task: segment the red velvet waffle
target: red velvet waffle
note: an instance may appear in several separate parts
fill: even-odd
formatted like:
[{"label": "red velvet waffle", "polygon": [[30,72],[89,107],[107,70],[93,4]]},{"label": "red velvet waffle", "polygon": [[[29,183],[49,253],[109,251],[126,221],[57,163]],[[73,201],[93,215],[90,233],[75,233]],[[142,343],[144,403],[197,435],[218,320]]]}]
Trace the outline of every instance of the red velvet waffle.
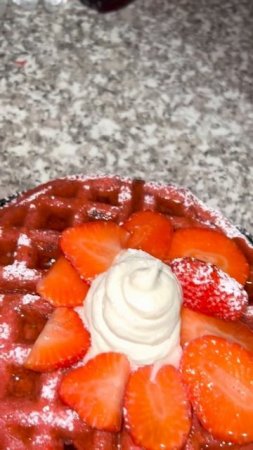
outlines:
[{"label": "red velvet waffle", "polygon": [[[207,208],[188,191],[171,185],[165,186],[136,180],[120,179],[116,177],[78,178],[59,179],[43,185],[20,196],[0,209],[0,301],[1,305],[0,328],[0,374],[1,378],[0,395],[0,429],[1,435],[0,450],[47,449],[57,450],[62,449],[98,450],[120,448],[118,441],[119,437],[106,433],[93,431],[82,422],[76,413],[61,403],[56,390],[62,375],[60,370],[49,374],[41,374],[25,369],[22,365],[33,343],[39,334],[52,310],[51,306],[36,294],[36,285],[38,281],[59,255],[58,237],[64,229],[84,222],[98,220],[111,220],[121,224],[134,211],[146,209],[159,211],[169,216],[175,228],[191,226],[207,227],[221,230],[228,236],[236,240],[246,256],[253,272],[253,248],[244,236],[221,215]],[[253,301],[252,279],[248,279],[246,286],[251,301]],[[205,437],[202,448],[210,442],[210,437]],[[252,444],[243,447],[233,446],[228,448],[253,448]],[[187,450],[196,448],[187,444]],[[211,442],[209,448],[215,448]]]}]

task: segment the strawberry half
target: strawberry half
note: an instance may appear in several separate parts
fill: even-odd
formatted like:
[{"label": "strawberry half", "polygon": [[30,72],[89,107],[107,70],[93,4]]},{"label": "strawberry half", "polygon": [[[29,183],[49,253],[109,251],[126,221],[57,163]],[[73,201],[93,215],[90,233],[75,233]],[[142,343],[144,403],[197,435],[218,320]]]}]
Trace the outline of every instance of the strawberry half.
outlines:
[{"label": "strawberry half", "polygon": [[158,450],[162,448],[169,450],[180,449],[185,442],[191,426],[190,411],[190,407],[186,395],[185,390],[178,372],[174,367],[167,365],[161,368],[153,379],[152,374],[152,366],[146,366],[139,369],[131,374],[126,393],[125,402],[125,411],[126,425],[137,445],[142,446],[150,450]]},{"label": "strawberry half", "polygon": [[168,258],[171,241],[172,240],[173,228],[169,219],[161,213],[150,211],[140,211],[131,215],[124,225],[124,228],[131,234],[127,244],[128,248],[140,249],[160,259],[164,260]]},{"label": "strawberry half", "polygon": [[191,227],[191,228],[179,229],[174,232],[170,249],[169,257],[172,259],[184,257],[192,257],[209,262],[217,266],[234,278],[241,284],[245,284],[246,281],[249,275],[249,265],[244,255],[235,242],[223,234],[217,231],[208,229]]},{"label": "strawberry half", "polygon": [[72,266],[64,257],[60,257],[49,270],[45,276],[39,282],[37,286],[37,292],[54,306],[61,306],[72,307],[82,305],[83,302],[89,289],[88,284],[83,281]]},{"label": "strawberry half", "polygon": [[61,242],[61,247],[65,255],[83,278],[91,278],[98,274],[107,270],[116,256],[122,249],[126,247],[127,240],[129,236],[128,232],[123,228],[112,222],[96,221],[98,222],[89,222],[82,225],[65,230],[62,235]]},{"label": "strawberry half", "polygon": [[233,444],[230,442],[226,442],[215,439],[213,435],[203,428],[195,415],[193,415],[192,428],[187,440],[184,450],[205,450],[203,449],[210,450],[253,450],[253,443],[241,445]]},{"label": "strawberry half", "polygon": [[171,262],[171,268],[182,286],[184,306],[199,312],[226,320],[238,320],[242,315],[248,303],[248,294],[239,283],[224,272],[213,265],[193,258],[179,258]]},{"label": "strawberry half", "polygon": [[253,442],[253,356],[240,346],[221,338],[210,336],[206,336],[193,341],[185,348],[181,363],[181,368],[183,379],[187,386],[190,400],[193,406],[194,411],[205,429],[218,439],[240,444]]},{"label": "strawberry half", "polygon": [[109,431],[119,431],[121,427],[123,398],[126,384],[128,380],[130,372],[130,366],[127,357],[123,354],[112,352],[100,354],[88,361],[86,365],[80,368],[71,371],[63,377],[60,387],[59,394],[63,401],[76,411],[87,424],[98,429]]},{"label": "strawberry half", "polygon": [[25,367],[39,372],[55,370],[60,367],[67,367],[83,357],[87,351],[90,345],[90,334],[85,328],[80,318],[76,312],[70,309],[64,307],[55,309],[33,346],[29,354],[25,363]]},{"label": "strawberry half", "polygon": [[202,336],[210,335],[222,337],[228,340],[239,344],[249,351],[253,353],[253,331],[245,324],[239,321],[235,322],[229,322],[202,314],[193,311],[187,308],[182,308],[181,317],[181,344],[183,345],[193,340]]}]

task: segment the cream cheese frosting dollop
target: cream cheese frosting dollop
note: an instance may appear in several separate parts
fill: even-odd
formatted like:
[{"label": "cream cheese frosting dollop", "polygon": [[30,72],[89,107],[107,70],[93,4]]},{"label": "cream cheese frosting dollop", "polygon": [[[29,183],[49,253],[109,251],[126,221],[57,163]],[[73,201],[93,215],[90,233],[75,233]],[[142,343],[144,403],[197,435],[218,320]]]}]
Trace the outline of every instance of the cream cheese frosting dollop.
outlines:
[{"label": "cream cheese frosting dollop", "polygon": [[156,363],[178,365],[181,354],[180,339],[180,313],[182,301],[182,294],[180,285],[168,265],[148,254],[139,250],[128,249],[121,252],[107,271],[96,277],[92,284],[82,307],[76,309],[91,334],[91,349],[88,358],[103,352],[114,351],[125,353],[134,367]]}]

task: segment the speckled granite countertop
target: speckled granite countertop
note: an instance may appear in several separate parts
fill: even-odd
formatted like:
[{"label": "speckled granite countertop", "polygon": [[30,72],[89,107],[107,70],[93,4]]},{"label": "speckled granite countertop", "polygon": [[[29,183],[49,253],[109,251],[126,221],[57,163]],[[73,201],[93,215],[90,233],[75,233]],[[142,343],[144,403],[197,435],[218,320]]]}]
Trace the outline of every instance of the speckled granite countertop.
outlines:
[{"label": "speckled granite countertop", "polygon": [[138,176],[161,181],[172,181],[190,188],[202,199],[212,206],[219,207],[233,220],[253,231],[253,51],[253,4],[251,0],[202,0],[138,0],[126,9],[114,14],[101,16],[85,8],[75,0],[71,0],[65,11],[52,16],[41,8],[35,13],[20,12],[9,10],[0,30],[0,192],[2,196],[63,174],[106,172]]}]

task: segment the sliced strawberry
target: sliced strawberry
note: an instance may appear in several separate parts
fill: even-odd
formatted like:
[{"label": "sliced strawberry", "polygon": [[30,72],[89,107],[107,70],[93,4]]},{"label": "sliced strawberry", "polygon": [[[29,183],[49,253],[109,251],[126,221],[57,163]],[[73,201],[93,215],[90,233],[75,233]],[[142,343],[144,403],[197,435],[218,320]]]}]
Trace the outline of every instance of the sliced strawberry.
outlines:
[{"label": "sliced strawberry", "polygon": [[87,351],[90,345],[90,336],[88,332],[85,328],[81,320],[76,312],[70,309],[64,307],[55,309],[36,341],[29,354],[24,366],[35,371],[50,371],[60,367],[65,367],[69,366],[83,357]]},{"label": "sliced strawberry", "polygon": [[179,258],[171,261],[171,268],[173,272],[179,280],[183,290],[183,298],[184,306],[199,312],[226,320],[238,320],[242,315],[245,310],[248,303],[248,294],[239,283],[224,272],[213,265],[193,258]]},{"label": "sliced strawberry", "polygon": [[251,304],[250,304],[245,311],[241,319],[244,323],[246,323],[253,331],[253,305]]},{"label": "sliced strawberry", "polygon": [[136,444],[144,447],[150,450],[157,450],[162,448],[171,449],[180,449],[185,442],[191,426],[190,412],[190,408],[180,376],[177,370],[173,366],[166,365],[161,368],[155,376],[152,373],[152,366],[145,366],[131,374],[127,389],[125,400],[125,412],[126,424]]},{"label": "sliced strawberry", "polygon": [[89,222],[82,225],[65,230],[62,235],[61,242],[61,246],[64,253],[83,278],[91,278],[98,274],[107,270],[116,256],[126,245],[129,234],[125,229],[112,222],[96,221],[98,222]]},{"label": "sliced strawberry", "polygon": [[232,277],[236,279],[240,283],[244,285],[249,275],[249,265],[244,255],[235,242],[219,232],[214,230],[198,228],[187,228],[185,229],[176,230],[173,236],[169,255],[170,259],[185,257],[192,257],[215,264]]},{"label": "sliced strawberry", "polygon": [[72,307],[81,305],[85,298],[89,288],[88,284],[81,279],[77,272],[72,266],[64,257],[60,257],[49,270],[47,274],[39,282],[37,286],[37,292],[48,301],[55,306],[61,306]]},{"label": "sliced strawberry", "polygon": [[127,245],[129,248],[140,249],[158,258],[163,260],[168,258],[169,251],[173,232],[173,228],[169,219],[164,215],[160,213],[151,211],[140,211],[131,215],[124,225],[124,226],[130,233],[130,237]]},{"label": "sliced strawberry", "polygon": [[205,450],[203,449],[210,450],[253,450],[253,443],[241,445],[233,444],[230,442],[224,442],[214,438],[213,435],[203,428],[198,420],[194,414],[193,419],[191,431],[188,437],[184,450]]},{"label": "sliced strawberry", "polygon": [[245,324],[239,321],[237,322],[228,322],[202,314],[193,311],[187,308],[182,308],[181,317],[181,344],[183,345],[193,340],[202,336],[210,335],[222,337],[232,342],[235,342],[239,344],[249,351],[253,353],[253,331]]},{"label": "sliced strawberry", "polygon": [[187,386],[190,400],[193,406],[194,411],[204,427],[208,431],[216,438],[221,440],[230,441],[237,444],[249,443],[253,441],[253,355],[248,352],[240,346],[225,339],[212,336],[206,336],[193,341],[185,348],[181,363],[181,368],[183,379]]},{"label": "sliced strawberry", "polygon": [[88,361],[86,365],[80,368],[71,371],[63,377],[59,393],[64,402],[74,409],[87,424],[98,429],[110,431],[119,431],[121,426],[123,398],[127,381],[130,373],[130,366],[126,356],[119,353],[111,352],[100,354]]}]

